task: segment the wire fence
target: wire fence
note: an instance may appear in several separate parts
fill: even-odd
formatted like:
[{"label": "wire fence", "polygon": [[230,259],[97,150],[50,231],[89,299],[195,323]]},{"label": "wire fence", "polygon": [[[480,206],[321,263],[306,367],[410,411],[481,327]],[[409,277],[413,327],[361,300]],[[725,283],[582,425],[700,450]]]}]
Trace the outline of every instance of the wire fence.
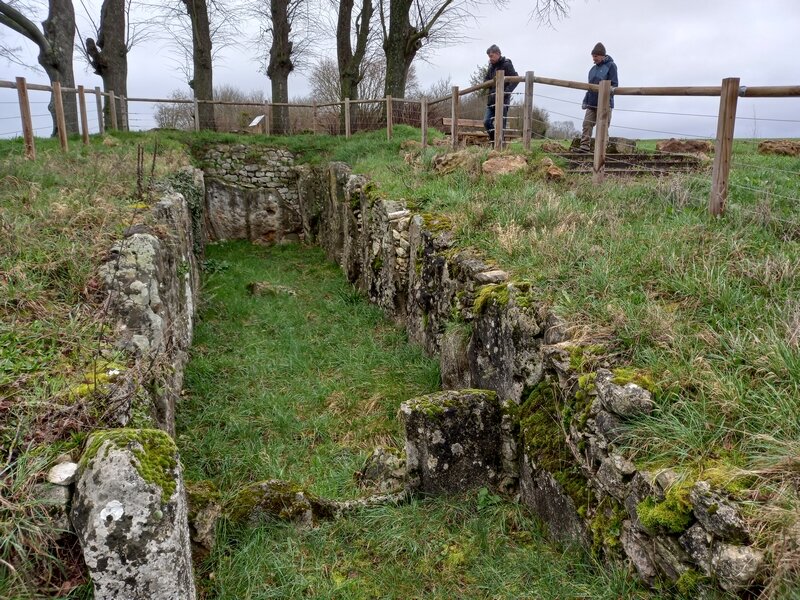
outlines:
[{"label": "wire fence", "polygon": [[[34,137],[59,134],[64,150],[67,146],[67,133],[80,133],[87,144],[89,135],[111,129],[148,130],[157,127],[196,130],[210,128],[224,132],[250,132],[274,135],[307,133],[350,136],[358,132],[385,129],[390,139],[395,124],[421,126],[423,146],[428,143],[428,129],[436,129],[452,136],[446,143],[455,149],[467,141],[488,142],[493,138],[494,148],[503,148],[510,140],[521,139],[528,149],[531,139],[556,140],[578,135],[575,125],[584,119],[579,102],[586,90],[597,91],[605,105],[598,107],[597,138],[679,138],[687,140],[713,140],[716,148],[710,194],[717,197],[718,210],[723,209],[729,185],[752,192],[745,183],[729,179],[730,166],[755,167],[779,177],[796,177],[795,168],[755,164],[732,154],[733,132],[749,134],[754,145],[760,137],[785,137],[790,130],[800,136],[800,120],[782,116],[800,113],[797,108],[800,86],[776,86],[748,88],[738,85],[739,79],[725,79],[720,87],[624,88],[613,90],[617,106],[609,109],[610,86],[536,77],[530,72],[524,77],[504,77],[501,71],[494,80],[461,90],[457,86],[445,98],[416,100],[387,98],[358,100],[322,104],[216,101],[177,99],[119,98],[109,91],[29,84],[21,77],[14,82],[0,81],[0,89],[17,90],[18,117],[9,113],[15,100],[0,98],[0,137],[23,137],[28,157],[35,158]],[[595,145],[592,173],[596,183],[603,180],[606,160],[604,143]],[[679,107],[685,96],[696,96],[692,112],[682,112]],[[52,95],[49,100],[42,97],[42,91]],[[764,112],[767,102],[771,109]]]}]

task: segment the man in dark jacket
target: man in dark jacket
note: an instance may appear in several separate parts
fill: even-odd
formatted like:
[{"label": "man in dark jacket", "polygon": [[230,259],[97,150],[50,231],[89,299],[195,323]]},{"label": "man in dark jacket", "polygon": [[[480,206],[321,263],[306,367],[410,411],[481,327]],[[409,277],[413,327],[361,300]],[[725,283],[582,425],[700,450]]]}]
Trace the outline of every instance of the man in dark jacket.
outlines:
[{"label": "man in dark jacket", "polygon": [[[498,46],[493,44],[487,50],[487,54],[489,58],[489,66],[484,81],[494,80],[496,72],[502,70],[505,77],[514,76],[518,75],[513,66],[512,61],[503,56]],[[484,120],[484,126],[488,134],[490,142],[494,140],[495,124],[496,88],[493,86],[490,90],[487,101],[487,107]],[[511,92],[517,87],[517,83],[506,82],[504,86],[503,111],[503,128],[507,128],[507,115],[510,103]]]},{"label": "man in dark jacket", "polygon": [[[592,84],[598,84],[604,80],[610,80],[612,88],[616,88],[618,84],[618,78],[617,67],[612,58],[606,54],[606,50],[603,44],[598,42],[591,51],[592,59],[595,65],[589,70],[588,81]],[[598,92],[587,91],[583,100],[582,108],[586,110],[582,128],[582,133],[579,150],[583,152],[589,152],[591,148],[592,131],[597,121]],[[610,109],[614,107],[614,99],[613,94],[610,99]],[[611,115],[609,111],[609,124]]]}]

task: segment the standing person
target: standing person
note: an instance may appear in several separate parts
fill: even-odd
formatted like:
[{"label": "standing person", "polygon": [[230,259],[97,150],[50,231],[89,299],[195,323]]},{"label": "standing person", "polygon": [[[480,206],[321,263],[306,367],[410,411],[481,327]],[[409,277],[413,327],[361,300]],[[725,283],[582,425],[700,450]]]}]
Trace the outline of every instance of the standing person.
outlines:
[{"label": "standing person", "polygon": [[[503,56],[500,49],[497,45],[493,44],[487,50],[487,54],[489,58],[489,66],[484,81],[494,80],[497,71],[503,70],[505,77],[514,76],[518,75],[513,66],[511,60]],[[484,121],[484,127],[488,134],[490,141],[494,141],[495,128],[496,88],[493,86],[490,90],[487,101],[487,106]],[[507,127],[507,117],[510,101],[510,94],[517,87],[517,83],[506,82],[504,86],[503,109],[503,128]]]},{"label": "standing person", "polygon": [[[612,88],[616,88],[618,84],[618,78],[617,67],[611,56],[607,55],[604,45],[598,42],[591,51],[594,66],[589,70],[588,79],[589,84],[598,84],[604,80],[610,80]],[[587,91],[583,100],[582,107],[585,111],[579,150],[581,152],[591,152],[592,131],[597,121],[598,92]],[[613,94],[610,98],[610,109],[614,108],[614,99]],[[611,115],[609,111],[609,124]]]}]

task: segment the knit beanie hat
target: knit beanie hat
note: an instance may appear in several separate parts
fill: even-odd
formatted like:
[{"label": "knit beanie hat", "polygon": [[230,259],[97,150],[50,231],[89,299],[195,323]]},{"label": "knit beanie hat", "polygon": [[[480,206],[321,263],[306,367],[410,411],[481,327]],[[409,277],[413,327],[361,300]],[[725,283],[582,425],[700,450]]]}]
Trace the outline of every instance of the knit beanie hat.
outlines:
[{"label": "knit beanie hat", "polygon": [[599,42],[594,46],[594,47],[591,52],[592,55],[606,56],[606,50],[603,44]]}]

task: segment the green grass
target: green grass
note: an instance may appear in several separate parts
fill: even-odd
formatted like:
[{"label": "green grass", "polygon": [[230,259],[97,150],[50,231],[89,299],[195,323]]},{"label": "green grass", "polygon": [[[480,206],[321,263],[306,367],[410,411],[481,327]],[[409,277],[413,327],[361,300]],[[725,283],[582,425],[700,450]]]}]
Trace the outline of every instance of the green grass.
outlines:
[{"label": "green grass", "polygon": [[[186,374],[186,395],[178,419],[178,441],[189,479],[213,479],[220,489],[271,478],[290,479],[321,495],[343,499],[357,495],[352,476],[375,446],[404,444],[394,415],[403,400],[438,389],[438,363],[407,344],[405,333],[385,320],[380,310],[369,305],[344,281],[337,267],[325,261],[321,250],[286,246],[267,248],[242,243],[208,247],[209,261],[229,266],[207,276],[204,289],[204,304]],[[297,295],[255,296],[248,293],[247,284],[262,280],[291,288]]]},{"label": "green grass", "polygon": [[[288,479],[329,498],[347,499],[359,496],[353,477],[376,444],[403,444],[396,413],[401,401],[438,389],[438,364],[407,344],[406,335],[354,292],[320,250],[290,246],[263,248],[241,242],[208,247],[208,259],[216,270],[205,278],[204,303],[186,376],[186,393],[178,417],[178,442],[188,480],[210,479],[229,497],[247,483],[272,478]],[[549,547],[538,525],[518,507],[483,491],[454,498],[415,498],[409,505],[370,509],[309,530],[279,522],[256,528],[222,524],[216,550],[199,571],[204,598],[473,598],[650,597],[619,568],[600,568],[580,550]],[[246,288],[252,281],[266,281],[291,288],[297,295],[250,296]]]}]

